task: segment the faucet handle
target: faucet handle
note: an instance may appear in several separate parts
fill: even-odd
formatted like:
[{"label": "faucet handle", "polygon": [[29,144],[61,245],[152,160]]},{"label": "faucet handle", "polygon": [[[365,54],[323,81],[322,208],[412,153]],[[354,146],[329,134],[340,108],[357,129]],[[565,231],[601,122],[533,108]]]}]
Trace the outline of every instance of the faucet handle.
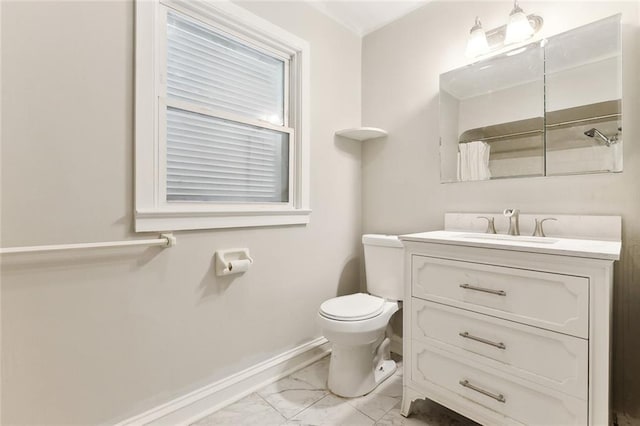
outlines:
[{"label": "faucet handle", "polygon": [[540,218],[535,218],[535,228],[534,232],[532,236],[544,237],[546,236],[543,229],[543,223],[548,220],[558,221],[556,220],[558,219],[551,217],[546,217],[548,218],[538,219]]},{"label": "faucet handle", "polygon": [[494,217],[480,216],[476,217],[479,219],[486,219],[487,221],[487,227],[485,233],[494,234],[496,234],[496,231],[494,223]]}]

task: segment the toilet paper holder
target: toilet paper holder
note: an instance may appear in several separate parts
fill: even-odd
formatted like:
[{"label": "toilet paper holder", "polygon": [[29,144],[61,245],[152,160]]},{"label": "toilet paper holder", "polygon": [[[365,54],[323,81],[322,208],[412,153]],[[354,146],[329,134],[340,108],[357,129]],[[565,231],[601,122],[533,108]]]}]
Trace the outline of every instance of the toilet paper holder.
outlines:
[{"label": "toilet paper holder", "polygon": [[235,249],[216,250],[215,254],[215,268],[217,276],[222,276],[246,272],[250,267],[253,262],[253,260],[249,253],[249,248],[239,248]]}]

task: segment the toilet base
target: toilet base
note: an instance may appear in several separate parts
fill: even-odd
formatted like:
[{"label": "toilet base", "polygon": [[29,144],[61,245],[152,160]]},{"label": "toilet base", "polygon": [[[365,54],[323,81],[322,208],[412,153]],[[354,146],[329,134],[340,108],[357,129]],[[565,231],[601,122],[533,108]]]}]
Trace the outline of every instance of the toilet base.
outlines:
[{"label": "toilet base", "polygon": [[376,382],[376,386],[392,375],[393,375],[397,368],[396,361],[390,360],[383,360],[380,364],[376,369],[374,374]]},{"label": "toilet base", "polygon": [[368,344],[356,346],[333,344],[329,368],[328,387],[331,392],[341,397],[359,397],[372,391],[381,383],[395,372],[397,367],[395,361],[389,359],[389,339],[385,338],[381,343]]}]

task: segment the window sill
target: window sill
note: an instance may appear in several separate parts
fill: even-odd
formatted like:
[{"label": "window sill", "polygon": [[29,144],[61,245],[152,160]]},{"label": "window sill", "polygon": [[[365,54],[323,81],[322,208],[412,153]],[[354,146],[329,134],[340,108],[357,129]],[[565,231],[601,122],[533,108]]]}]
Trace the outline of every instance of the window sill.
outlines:
[{"label": "window sill", "polygon": [[137,211],[135,219],[135,232],[192,230],[199,229],[215,229],[271,226],[294,225],[303,225],[309,223],[311,210],[307,209],[284,209],[280,210],[254,211],[170,211],[163,210],[151,211]]}]

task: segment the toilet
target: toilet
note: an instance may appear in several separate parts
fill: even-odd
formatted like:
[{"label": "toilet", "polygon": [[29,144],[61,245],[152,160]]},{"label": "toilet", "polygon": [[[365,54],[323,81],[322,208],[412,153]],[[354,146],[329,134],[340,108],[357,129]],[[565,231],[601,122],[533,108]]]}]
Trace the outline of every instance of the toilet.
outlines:
[{"label": "toilet", "polygon": [[389,321],[392,315],[399,310],[403,295],[403,246],[397,236],[366,234],[361,238],[364,247],[365,267],[368,294],[360,293],[332,298],[321,304],[318,314],[318,320],[323,334],[332,344],[328,381],[328,387],[331,392],[342,397],[357,397],[368,393],[396,371],[396,364],[390,357],[390,340],[387,332]]}]

